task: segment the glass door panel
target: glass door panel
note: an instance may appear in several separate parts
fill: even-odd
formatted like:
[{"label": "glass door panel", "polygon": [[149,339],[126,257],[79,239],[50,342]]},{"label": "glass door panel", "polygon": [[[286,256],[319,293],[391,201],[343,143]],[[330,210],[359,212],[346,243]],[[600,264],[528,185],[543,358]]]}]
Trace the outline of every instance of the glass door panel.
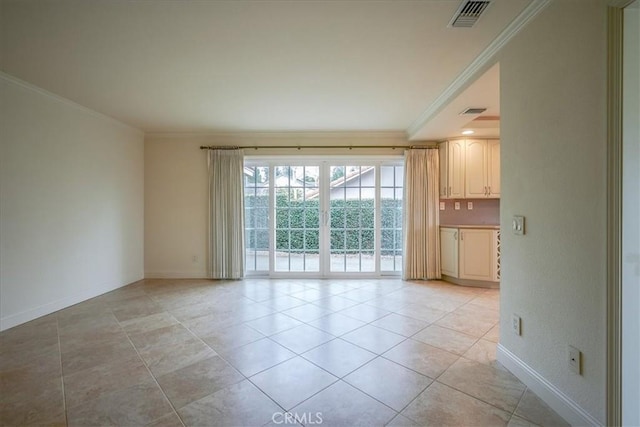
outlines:
[{"label": "glass door panel", "polygon": [[245,166],[244,173],[245,229],[245,267],[247,272],[269,272],[269,166]]},{"label": "glass door panel", "polygon": [[380,270],[383,272],[401,272],[403,262],[402,258],[403,242],[402,236],[403,218],[402,214],[404,167],[397,165],[383,165],[380,169],[380,195],[381,215],[380,228],[381,232],[380,253]]},{"label": "glass door panel", "polygon": [[376,272],[375,245],[375,218],[376,170],[375,166],[336,165],[329,168],[329,175],[331,179],[329,186],[329,208],[330,226],[329,269],[330,273],[343,272]]},{"label": "glass door panel", "polygon": [[275,214],[274,268],[276,272],[320,272],[319,247],[320,231],[319,166],[307,166],[279,165],[274,167],[275,176],[274,187],[275,198],[274,202]]}]

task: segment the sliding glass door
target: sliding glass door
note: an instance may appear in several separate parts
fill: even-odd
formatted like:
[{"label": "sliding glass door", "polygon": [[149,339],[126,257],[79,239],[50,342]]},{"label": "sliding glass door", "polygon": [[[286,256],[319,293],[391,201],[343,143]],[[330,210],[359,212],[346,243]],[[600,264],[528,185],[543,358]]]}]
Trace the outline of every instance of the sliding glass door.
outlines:
[{"label": "sliding glass door", "polygon": [[400,273],[402,264],[402,187],[403,165],[398,159],[358,162],[353,159],[332,159],[311,161],[304,159],[285,161],[269,159],[249,158],[245,165],[245,217],[246,231],[245,242],[247,274],[278,276],[375,276]]}]

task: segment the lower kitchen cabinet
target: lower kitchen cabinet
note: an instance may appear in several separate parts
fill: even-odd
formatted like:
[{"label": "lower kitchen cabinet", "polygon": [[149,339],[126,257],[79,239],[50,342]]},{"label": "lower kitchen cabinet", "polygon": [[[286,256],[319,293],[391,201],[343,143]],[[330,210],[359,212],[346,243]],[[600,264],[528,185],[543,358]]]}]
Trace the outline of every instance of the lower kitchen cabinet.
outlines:
[{"label": "lower kitchen cabinet", "polygon": [[440,231],[441,249],[441,266],[442,274],[457,279],[464,279],[463,284],[475,284],[467,281],[476,281],[478,285],[482,282],[499,282],[499,262],[500,258],[499,249],[499,230],[488,228],[467,228],[441,227]]}]

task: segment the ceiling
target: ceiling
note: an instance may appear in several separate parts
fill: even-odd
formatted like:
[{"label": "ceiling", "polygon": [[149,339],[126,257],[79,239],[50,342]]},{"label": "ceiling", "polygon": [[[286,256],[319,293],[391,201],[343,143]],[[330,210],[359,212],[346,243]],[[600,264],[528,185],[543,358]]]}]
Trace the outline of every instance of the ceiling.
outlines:
[{"label": "ceiling", "polygon": [[[469,106],[490,107],[486,114],[499,117],[498,71],[496,66],[474,84],[470,83],[482,73],[460,80],[477,59],[534,0],[494,0],[472,29],[446,27],[461,2],[456,0],[392,1],[188,1],[117,0],[101,1],[71,0],[44,1],[0,0],[1,68],[3,72],[147,132],[348,131],[407,131],[410,140],[432,140],[450,136],[475,117],[459,119],[459,110]],[[457,81],[458,92],[450,90]]]}]

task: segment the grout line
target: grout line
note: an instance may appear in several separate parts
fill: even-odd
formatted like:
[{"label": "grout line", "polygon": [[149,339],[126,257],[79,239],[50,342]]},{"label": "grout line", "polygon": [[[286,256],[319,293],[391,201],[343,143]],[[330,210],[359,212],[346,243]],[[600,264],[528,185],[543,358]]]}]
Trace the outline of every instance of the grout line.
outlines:
[{"label": "grout line", "polygon": [[60,335],[60,330],[58,317],[56,312],[55,319],[56,317],[56,332],[58,344],[58,352],[60,363],[60,375],[63,403],[63,407],[65,418],[65,425],[68,425],[68,419],[66,399],[66,395],[64,377],[64,370],[62,360],[61,344]]},{"label": "grout line", "polygon": [[[116,319],[117,323],[125,334],[130,344],[147,370],[154,382],[158,387],[165,399],[172,409],[174,413],[180,421],[183,426],[184,427],[185,425],[177,410],[171,401],[166,394],[164,390],[157,380],[157,379],[150,369],[147,363],[141,355],[138,349],[132,341],[128,333],[123,328],[121,323]],[[161,418],[169,414],[166,414],[159,418]]]}]

